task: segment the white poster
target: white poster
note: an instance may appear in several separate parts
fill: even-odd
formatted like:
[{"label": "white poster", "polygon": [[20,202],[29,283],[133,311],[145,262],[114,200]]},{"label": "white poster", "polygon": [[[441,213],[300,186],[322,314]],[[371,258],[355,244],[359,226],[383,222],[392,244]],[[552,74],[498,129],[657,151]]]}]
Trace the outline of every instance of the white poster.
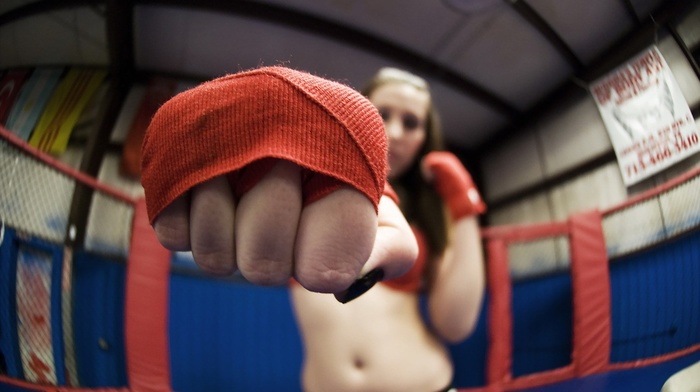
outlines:
[{"label": "white poster", "polygon": [[595,100],[612,142],[625,185],[632,185],[662,170],[695,153],[700,149],[699,134],[692,114],[672,73],[657,47],[653,46],[644,52],[595,82],[590,90]]}]

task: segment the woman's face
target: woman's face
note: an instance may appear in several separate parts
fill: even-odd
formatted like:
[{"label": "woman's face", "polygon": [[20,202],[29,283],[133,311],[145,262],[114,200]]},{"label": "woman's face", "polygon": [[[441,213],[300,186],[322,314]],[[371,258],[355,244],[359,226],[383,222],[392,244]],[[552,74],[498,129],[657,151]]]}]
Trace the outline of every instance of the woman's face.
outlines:
[{"label": "woman's face", "polygon": [[395,82],[382,85],[378,87],[370,94],[369,99],[377,108],[383,119],[389,143],[389,178],[396,178],[402,175],[410,167],[424,143],[426,138],[426,123],[430,101],[429,93],[406,83]]}]

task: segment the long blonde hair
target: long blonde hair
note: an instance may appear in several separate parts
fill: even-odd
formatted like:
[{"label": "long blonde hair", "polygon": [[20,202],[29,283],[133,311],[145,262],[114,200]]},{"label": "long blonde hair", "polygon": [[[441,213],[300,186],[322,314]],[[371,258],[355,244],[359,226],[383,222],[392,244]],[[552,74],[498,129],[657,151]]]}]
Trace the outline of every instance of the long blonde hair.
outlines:
[{"label": "long blonde hair", "polygon": [[390,83],[401,83],[410,85],[429,94],[430,100],[425,128],[426,134],[425,141],[408,170],[401,176],[390,181],[400,198],[402,211],[410,223],[417,226],[426,236],[432,255],[442,254],[446,248],[448,235],[447,222],[443,203],[430,184],[426,182],[421,173],[420,164],[424,156],[433,151],[439,151],[444,149],[443,139],[439,117],[435,108],[428,83],[422,78],[409,72],[394,68],[387,67],[379,70],[362,90],[362,94],[369,98],[373,91],[383,85]]}]

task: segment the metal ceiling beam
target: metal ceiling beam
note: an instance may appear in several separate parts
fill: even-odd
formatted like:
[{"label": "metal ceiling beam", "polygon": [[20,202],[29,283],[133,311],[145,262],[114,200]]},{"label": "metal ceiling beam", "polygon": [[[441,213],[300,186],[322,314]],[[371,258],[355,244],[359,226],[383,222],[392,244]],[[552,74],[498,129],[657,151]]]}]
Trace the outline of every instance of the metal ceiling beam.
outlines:
[{"label": "metal ceiling beam", "polygon": [[133,5],[131,0],[106,0],[106,19],[107,43],[109,56],[108,77],[109,87],[102,114],[99,122],[97,131],[90,134],[87,142],[86,150],[79,170],[92,176],[96,176],[109,143],[110,135],[120,109],[132,85],[134,76],[133,23]]},{"label": "metal ceiling beam", "polygon": [[199,0],[195,2],[188,0],[136,0],[137,5],[147,5],[173,6],[209,10],[251,18],[282,25],[333,39],[378,55],[391,58],[397,61],[407,64],[419,71],[461,91],[479,102],[511,120],[516,118],[522,113],[512,105],[473,81],[455,72],[429,57],[372,34],[351,27],[300,11],[277,5],[248,1],[206,0]]},{"label": "metal ceiling beam", "polygon": [[631,20],[633,20],[635,25],[639,25],[642,22],[637,13],[634,5],[631,0],[621,0],[622,3]]},{"label": "metal ceiling beam", "polygon": [[546,21],[542,16],[523,0],[505,0],[519,15],[542,35],[558,52],[568,63],[576,73],[582,70],[584,66],[582,62],[571,48],[563,39]]},{"label": "metal ceiling beam", "polygon": [[[483,143],[478,152],[472,151],[476,156],[475,161],[480,161],[502,145],[502,139],[514,137],[519,131],[523,131],[540,118],[556,103],[577,94],[582,94],[582,85],[588,85],[604,75],[650,45],[654,43],[660,29],[664,26],[670,26],[671,22],[679,16],[687,14],[694,3],[686,0],[669,0],[662,3],[648,18],[637,24],[635,28],[619,40],[584,69],[574,75],[551,94],[547,96],[525,115],[520,123],[503,128]],[[501,200],[491,201],[491,204],[498,205],[527,197],[544,188],[549,189],[579,175],[603,164],[614,161],[615,155],[608,153],[571,169],[551,179],[544,180],[542,184],[535,184],[530,189],[526,189],[513,194],[504,196]],[[692,109],[694,115],[700,110],[697,106]]]},{"label": "metal ceiling beam", "polygon": [[683,53],[685,57],[692,69],[698,79],[700,79],[700,68],[695,60],[691,51],[683,40],[678,31],[676,27],[671,25],[667,23],[666,26],[667,29]]},{"label": "metal ceiling beam", "polygon": [[[134,73],[133,28],[133,4],[131,0],[106,0],[105,19],[108,51],[109,55],[108,77],[109,86],[99,112],[96,130],[89,134],[80,166],[80,171],[96,178],[110,144],[109,140],[116,121],[133,82]],[[71,230],[67,233],[65,241],[66,245],[77,248],[83,248],[85,239],[90,208],[93,199],[94,189],[80,183],[76,183],[68,219]]]},{"label": "metal ceiling beam", "polygon": [[104,0],[100,1],[90,0],[40,0],[28,3],[10,10],[4,13],[0,14],[0,26],[25,18],[67,8],[85,6],[95,6],[104,4]]},{"label": "metal ceiling beam", "polygon": [[626,61],[631,57],[650,45],[656,43],[659,33],[664,31],[665,26],[679,16],[687,14],[689,8],[693,6],[693,2],[685,0],[666,0],[652,13],[632,30],[620,39],[594,61],[585,69],[573,76],[586,83],[592,82]]},{"label": "metal ceiling beam", "polygon": [[[247,1],[201,0],[194,2],[190,0],[134,0],[133,5],[149,5],[170,6],[208,10],[253,18],[290,27],[333,39],[385,57],[407,64],[419,71],[455,88],[512,121],[522,115],[516,107],[473,81],[459,74],[428,57],[392,42],[360,30],[300,11],[276,5]],[[0,25],[38,14],[73,7],[103,5],[106,1],[84,0],[39,0],[39,1],[18,7],[0,15]],[[109,47],[110,52],[118,50],[125,56],[127,52],[119,48]],[[122,56],[111,56],[113,61],[123,62]],[[127,67],[114,66],[123,69]],[[126,36],[122,33],[117,35]],[[129,56],[133,57],[133,52]]]},{"label": "metal ceiling beam", "polygon": [[133,77],[135,65],[134,58],[134,35],[133,4],[133,0],[106,0],[106,26],[110,73],[114,79],[119,77],[120,81],[130,83]]},{"label": "metal ceiling beam", "polygon": [[494,148],[499,146],[504,136],[510,134],[518,128],[524,128],[526,124],[530,124],[545,112],[555,102],[559,101],[564,96],[570,95],[571,91],[580,91],[582,84],[588,84],[597,79],[646,47],[652,44],[661,25],[668,23],[671,19],[686,12],[689,6],[687,0],[674,0],[664,2],[653,14],[650,18],[646,19],[630,32],[621,38],[607,50],[583,69],[575,73],[565,82],[550,94],[544,98],[531,109],[516,123],[505,127],[497,132],[482,145],[481,152],[487,154]]}]

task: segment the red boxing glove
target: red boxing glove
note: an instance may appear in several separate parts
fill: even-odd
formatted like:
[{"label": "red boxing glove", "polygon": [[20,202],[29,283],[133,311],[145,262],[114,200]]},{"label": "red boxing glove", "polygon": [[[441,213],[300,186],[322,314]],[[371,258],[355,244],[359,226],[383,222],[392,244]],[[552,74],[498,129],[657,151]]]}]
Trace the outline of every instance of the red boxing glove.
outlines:
[{"label": "red boxing glove", "polygon": [[456,156],[448,152],[430,152],[423,160],[424,167],[430,171],[434,176],[433,181],[434,188],[446,204],[451,215],[454,221],[466,216],[481,214],[486,211],[487,207],[480,195],[470,175]]}]

